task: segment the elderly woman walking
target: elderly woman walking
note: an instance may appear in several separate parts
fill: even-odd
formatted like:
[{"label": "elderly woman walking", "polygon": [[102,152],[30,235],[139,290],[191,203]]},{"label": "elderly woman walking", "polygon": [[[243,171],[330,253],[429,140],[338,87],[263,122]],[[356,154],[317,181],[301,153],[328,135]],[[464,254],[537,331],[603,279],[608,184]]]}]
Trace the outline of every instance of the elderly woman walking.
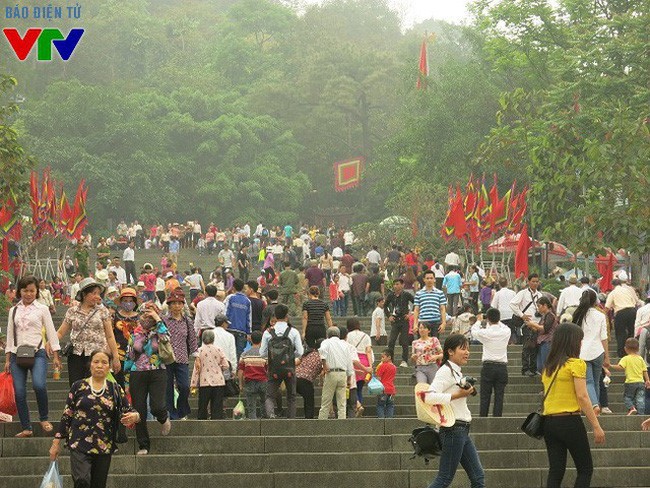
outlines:
[{"label": "elderly woman walking", "polygon": [[[158,313],[158,309],[152,302],[148,302],[138,324],[129,342],[129,350],[128,359],[125,363],[125,371],[130,374],[129,381],[131,397],[135,408],[142,418],[146,418],[148,396],[151,414],[162,424],[161,434],[167,436],[171,429],[171,424],[166,406],[165,396],[167,381],[165,366],[159,354],[159,344],[164,341],[169,341],[168,330]],[[150,440],[146,421],[136,425],[136,436],[139,448],[137,455],[147,455],[150,448]]]},{"label": "elderly woman walking", "polygon": [[[29,437],[33,435],[26,395],[27,372],[31,370],[33,387],[35,392],[38,406],[40,424],[43,430],[48,433],[53,431],[52,425],[48,420],[48,400],[46,384],[48,358],[43,346],[42,332],[44,328],[54,355],[54,366],[56,370],[62,366],[59,357],[59,343],[49,310],[47,306],[37,301],[39,296],[38,281],[34,276],[26,276],[19,280],[17,287],[17,295],[21,298],[15,307],[10,308],[7,332],[5,371],[10,371],[14,385],[15,399],[22,430],[16,437]],[[27,361],[17,359],[17,352],[19,348],[33,351],[33,357]]]},{"label": "elderly woman walking", "polygon": [[89,364],[90,354],[96,350],[110,350],[112,357],[112,368],[114,373],[120,372],[121,368],[117,346],[113,330],[113,324],[108,310],[102,303],[103,286],[91,278],[85,278],[79,284],[79,290],[74,299],[79,303],[69,308],[62,323],[57,332],[59,341],[70,332],[70,339],[71,349],[68,353],[68,371],[70,387],[74,382],[90,376]]},{"label": "elderly woman walking", "polygon": [[118,425],[131,425],[140,421],[140,415],[131,408],[123,390],[116,382],[106,380],[112,360],[109,353],[102,351],[93,351],[90,356],[90,377],[75,382],[70,391],[59,427],[49,451],[51,460],[56,461],[61,449],[60,443],[63,438],[70,450],[71,472],[75,488],[105,488],[112,456],[117,447]]}]

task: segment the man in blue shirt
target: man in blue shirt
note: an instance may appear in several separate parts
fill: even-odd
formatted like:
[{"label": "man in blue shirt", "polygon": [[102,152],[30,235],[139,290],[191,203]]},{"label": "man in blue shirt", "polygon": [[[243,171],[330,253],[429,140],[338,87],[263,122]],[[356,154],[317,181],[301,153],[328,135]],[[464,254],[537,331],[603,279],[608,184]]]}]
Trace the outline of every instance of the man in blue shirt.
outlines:
[{"label": "man in blue shirt", "polygon": [[240,279],[235,279],[233,283],[233,287],[237,293],[228,296],[224,302],[227,317],[230,323],[228,331],[234,335],[236,345],[237,361],[245,348],[247,340],[250,340],[250,336],[252,329],[252,308],[250,300],[243,292],[244,282]]},{"label": "man in blue shirt", "polygon": [[456,267],[452,266],[449,269],[443,280],[443,288],[446,292],[449,309],[451,315],[456,316],[458,309],[462,284],[462,280],[460,274],[456,271]]},{"label": "man in blue shirt", "polygon": [[413,331],[417,330],[420,323],[427,326],[434,337],[438,337],[439,333],[444,331],[446,324],[446,308],[447,300],[443,292],[435,287],[435,274],[431,269],[424,272],[424,288],[418,291],[415,296],[414,303],[414,318]]}]

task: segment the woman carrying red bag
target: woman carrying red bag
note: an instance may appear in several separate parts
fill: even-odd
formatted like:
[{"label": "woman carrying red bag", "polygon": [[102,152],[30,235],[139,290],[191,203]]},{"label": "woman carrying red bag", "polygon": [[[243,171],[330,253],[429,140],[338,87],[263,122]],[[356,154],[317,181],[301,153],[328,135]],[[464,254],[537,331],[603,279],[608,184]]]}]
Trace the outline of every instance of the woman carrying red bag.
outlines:
[{"label": "woman carrying red bag", "polygon": [[[33,435],[26,395],[26,388],[28,371],[31,371],[33,387],[35,392],[38,406],[40,425],[46,433],[52,432],[53,426],[48,420],[48,400],[46,384],[48,359],[43,342],[42,331],[44,327],[54,356],[54,369],[60,369],[61,363],[58,352],[60,348],[58,339],[48,307],[36,301],[39,296],[38,281],[34,276],[25,276],[18,282],[17,292],[21,299],[9,312],[6,354],[5,371],[11,371],[15,393],[15,399],[22,430],[16,437],[32,437]],[[32,366],[23,367],[17,364],[16,353],[20,346],[33,347],[34,351]]]}]

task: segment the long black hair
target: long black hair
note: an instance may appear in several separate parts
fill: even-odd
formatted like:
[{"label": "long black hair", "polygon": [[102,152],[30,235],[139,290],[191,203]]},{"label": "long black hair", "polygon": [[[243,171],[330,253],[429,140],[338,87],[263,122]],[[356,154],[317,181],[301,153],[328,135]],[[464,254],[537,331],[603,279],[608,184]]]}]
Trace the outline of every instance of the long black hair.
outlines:
[{"label": "long black hair", "polygon": [[570,358],[578,358],[580,354],[581,344],[584,334],[583,329],[572,323],[566,322],[561,324],[556,328],[554,333],[550,351],[544,366],[544,371],[547,376],[552,376],[555,371],[563,365]]},{"label": "long black hair", "polygon": [[574,312],[572,318],[574,323],[579,326],[582,326],[588,310],[596,304],[597,296],[596,292],[590,288],[587,288],[582,294],[580,301],[578,306]]},{"label": "long black hair", "polygon": [[465,348],[470,344],[466,336],[462,334],[450,334],[445,340],[443,348],[443,359],[442,364],[448,363],[449,359],[449,350],[454,350],[458,348]]}]

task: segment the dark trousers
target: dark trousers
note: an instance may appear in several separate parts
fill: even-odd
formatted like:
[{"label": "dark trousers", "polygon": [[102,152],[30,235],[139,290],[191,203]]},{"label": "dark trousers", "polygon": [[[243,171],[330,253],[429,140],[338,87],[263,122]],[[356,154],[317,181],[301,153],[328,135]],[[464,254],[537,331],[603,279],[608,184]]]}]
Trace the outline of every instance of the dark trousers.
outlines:
[{"label": "dark trousers", "polygon": [[534,347],[531,346],[536,340],[536,333],[532,332],[530,328],[523,326],[522,337],[523,341],[522,354],[522,374],[523,374],[529,371],[533,373],[537,373],[537,360],[538,348],[536,342]]},{"label": "dark trousers", "polygon": [[90,376],[89,361],[89,356],[82,356],[74,354],[70,354],[68,357],[68,368],[69,384],[71,387],[73,383],[79,380],[86,378]]},{"label": "dark trousers", "polygon": [[75,450],[71,450],[70,455],[71,473],[74,485],[74,488],[105,488],[110,467],[112,455],[108,454],[101,455],[93,454],[88,454]]},{"label": "dark trousers", "polygon": [[484,362],[481,369],[480,388],[480,417],[487,417],[488,415],[492,392],[494,389],[494,398],[493,417],[502,417],[504,394],[508,380],[507,363]]},{"label": "dark trousers", "polygon": [[249,277],[249,270],[247,267],[241,268],[243,267],[238,267],[239,274],[239,278],[245,282],[248,281]]},{"label": "dark trousers", "polygon": [[157,299],[158,297],[158,301],[162,304],[165,302],[166,298],[165,291],[157,291],[155,292]]},{"label": "dark trousers", "polygon": [[408,354],[409,345],[408,326],[408,322],[395,320],[392,324],[388,344],[388,348],[393,354],[398,335],[399,337],[399,343],[402,347],[402,361],[408,362],[409,357]]},{"label": "dark trousers", "polygon": [[365,316],[365,298],[364,294],[356,295],[352,291],[351,295],[353,307],[353,311],[354,315],[359,316]]},{"label": "dark trousers", "polygon": [[450,315],[455,316],[458,314],[458,309],[460,301],[460,293],[455,293],[451,294],[447,294],[448,306],[448,310]]},{"label": "dark trousers", "polygon": [[627,308],[621,310],[614,315],[614,323],[617,346],[617,352],[619,359],[626,355],[624,348],[626,339],[634,336],[634,325],[636,317],[636,308]]},{"label": "dark trousers", "polygon": [[199,388],[198,419],[201,420],[207,420],[207,415],[208,403],[210,406],[210,418],[213,420],[222,419],[224,418],[223,405],[225,386],[205,386]]},{"label": "dark trousers", "polygon": [[589,488],[593,470],[593,464],[586,430],[580,415],[569,415],[567,416],[546,416],[544,424],[544,438],[546,445],[549,462],[549,471],[547,481],[547,488],[560,488],[566,469],[567,451],[570,453],[575,465],[577,473],[574,488]]},{"label": "dark trousers", "polygon": [[446,488],[450,486],[453,481],[459,465],[461,465],[467,474],[472,488],[485,488],[484,471],[476,448],[472,440],[469,436],[469,426],[457,424],[451,427],[442,427],[440,430],[440,437],[442,448],[437,476],[428,488]]},{"label": "dark trousers", "polygon": [[165,370],[152,370],[148,371],[134,371],[130,373],[130,389],[133,405],[143,421],[136,423],[136,436],[139,448],[149,450],[150,446],[150,440],[146,421],[143,420],[147,418],[147,397],[149,397],[149,405],[151,413],[161,424],[165,423],[168,417],[165,398],[167,382],[167,374]]},{"label": "dark trousers", "polygon": [[296,390],[298,394],[302,396],[304,401],[304,413],[306,419],[313,419],[314,417],[315,404],[314,395],[314,384],[306,379],[302,378],[297,378]]},{"label": "dark trousers", "polygon": [[273,379],[269,379],[267,383],[267,387],[265,403],[266,416],[270,418],[275,418],[275,411],[278,394],[280,390],[281,383],[284,382],[286,388],[287,400],[287,418],[296,418],[296,379],[295,374],[286,379],[277,380]]},{"label": "dark trousers", "polygon": [[307,345],[311,348],[316,348],[316,342],[320,339],[326,339],[326,326],[312,326],[308,325],[306,329],[305,336],[305,341]]},{"label": "dark trousers", "polygon": [[[188,364],[173,363],[166,366],[167,376],[167,385],[166,396],[167,408],[171,419],[175,420],[183,418],[189,415],[191,411],[189,403],[190,384],[189,369]],[[178,392],[178,398],[176,404],[176,408],[174,405],[174,383]]]},{"label": "dark trousers", "polygon": [[127,283],[131,283],[135,284],[138,280],[136,275],[136,271],[135,262],[133,261],[124,261],[124,265],[126,276]]}]

